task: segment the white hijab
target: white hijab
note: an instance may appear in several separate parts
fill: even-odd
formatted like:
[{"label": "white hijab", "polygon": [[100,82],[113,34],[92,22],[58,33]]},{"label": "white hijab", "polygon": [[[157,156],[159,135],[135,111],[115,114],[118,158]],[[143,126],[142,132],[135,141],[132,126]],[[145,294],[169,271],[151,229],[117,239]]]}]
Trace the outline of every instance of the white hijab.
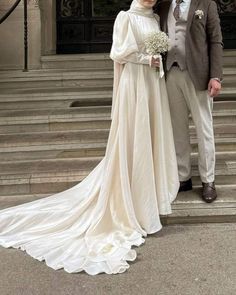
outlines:
[{"label": "white hijab", "polygon": [[148,8],[142,5],[139,0],[133,0],[130,7],[129,12],[141,15],[148,16],[153,16],[153,10],[152,8]]}]

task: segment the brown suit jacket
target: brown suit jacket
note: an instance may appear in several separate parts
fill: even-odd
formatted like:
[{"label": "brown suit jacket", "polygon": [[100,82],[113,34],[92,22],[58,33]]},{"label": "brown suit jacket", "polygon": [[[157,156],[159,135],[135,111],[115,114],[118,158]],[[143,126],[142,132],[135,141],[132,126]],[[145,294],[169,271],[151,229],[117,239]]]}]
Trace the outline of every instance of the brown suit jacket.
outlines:
[{"label": "brown suit jacket", "polygon": [[[211,0],[192,0],[190,7],[187,25],[186,38],[186,62],[188,71],[197,90],[207,90],[210,78],[217,78],[222,79],[222,61],[223,49],[222,36],[219,17],[215,1]],[[156,13],[160,16],[161,29],[168,34],[168,26],[167,24],[170,5],[172,1],[170,0],[163,0],[158,4]],[[195,10],[201,10],[205,13],[201,20],[195,14]]]}]

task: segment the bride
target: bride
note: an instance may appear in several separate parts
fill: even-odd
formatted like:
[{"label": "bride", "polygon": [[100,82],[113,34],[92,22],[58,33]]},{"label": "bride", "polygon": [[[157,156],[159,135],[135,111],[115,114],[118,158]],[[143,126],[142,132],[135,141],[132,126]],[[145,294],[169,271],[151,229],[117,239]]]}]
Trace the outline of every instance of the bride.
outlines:
[{"label": "bride", "polygon": [[[159,231],[162,227],[159,216],[171,214],[171,203],[176,197],[179,185],[176,160],[165,81],[163,76],[161,59],[157,60],[145,53],[144,39],[151,32],[160,30],[158,20],[152,9],[157,0],[134,0],[128,12],[120,11],[114,24],[113,43],[110,56],[114,61],[114,86],[112,112],[112,122],[105,157],[95,169],[79,184],[68,190],[46,198],[0,211],[0,245],[7,248],[12,247],[23,250],[36,259],[43,261],[50,267],[54,269],[64,268],[68,273],[84,271],[91,275],[104,272],[108,274],[122,273],[129,268],[128,262],[136,259],[136,253],[132,246],[138,246],[145,242],[143,237]],[[159,72],[154,68],[160,66]]]}]

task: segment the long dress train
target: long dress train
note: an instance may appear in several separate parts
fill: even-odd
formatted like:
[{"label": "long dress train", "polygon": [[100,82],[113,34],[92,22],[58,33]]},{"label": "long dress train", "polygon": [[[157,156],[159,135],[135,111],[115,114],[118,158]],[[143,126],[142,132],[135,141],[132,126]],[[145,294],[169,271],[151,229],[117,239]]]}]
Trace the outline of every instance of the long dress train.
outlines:
[{"label": "long dress train", "polygon": [[85,271],[89,274],[94,275],[103,272],[111,274],[124,272],[129,266],[127,262],[136,259],[136,252],[131,248],[142,244],[146,235],[159,231],[162,227],[159,215],[171,214],[171,203],[176,197],[179,185],[176,160],[168,102],[164,78],[160,78],[159,73],[148,65],[150,57],[145,53],[144,39],[148,33],[159,30],[159,25],[152,12],[142,13],[131,9],[127,12],[120,12],[115,22],[111,57],[115,62],[114,96],[112,114],[112,122],[105,157],[95,169],[79,184],[65,191],[46,198],[0,211],[0,244],[4,247],[12,247],[24,250],[35,259],[44,260],[48,266],[54,269],[64,268],[68,272],[76,272]]}]

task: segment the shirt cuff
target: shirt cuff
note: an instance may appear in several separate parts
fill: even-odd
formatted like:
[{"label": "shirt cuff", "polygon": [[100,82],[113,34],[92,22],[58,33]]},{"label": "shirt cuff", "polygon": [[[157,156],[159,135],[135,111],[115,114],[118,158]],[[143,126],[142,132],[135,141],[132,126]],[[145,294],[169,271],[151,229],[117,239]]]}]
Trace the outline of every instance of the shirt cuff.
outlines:
[{"label": "shirt cuff", "polygon": [[217,81],[220,83],[222,83],[222,80],[218,78],[210,78]]}]

